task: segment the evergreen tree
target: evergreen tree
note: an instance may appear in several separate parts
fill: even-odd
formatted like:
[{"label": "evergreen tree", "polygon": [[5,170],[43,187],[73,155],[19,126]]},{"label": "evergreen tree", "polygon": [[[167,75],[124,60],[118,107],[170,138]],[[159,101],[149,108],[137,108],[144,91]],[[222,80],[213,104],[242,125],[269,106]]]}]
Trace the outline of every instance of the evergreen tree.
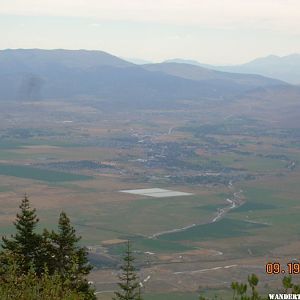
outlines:
[{"label": "evergreen tree", "polygon": [[[38,274],[41,270],[37,267],[44,263],[40,261],[40,249],[42,241],[42,236],[34,232],[39,221],[36,214],[36,210],[31,208],[26,193],[19,207],[21,211],[17,214],[16,219],[14,223],[17,233],[9,238],[5,237],[2,237],[2,243],[3,252],[8,252],[15,253],[18,258],[17,262],[20,273],[26,273],[32,267],[36,268]],[[0,263],[5,265],[7,262],[1,258]]]},{"label": "evergreen tree", "polygon": [[258,293],[256,289],[257,285],[259,281],[258,277],[254,274],[252,274],[248,276],[248,283],[250,287],[252,292],[251,299],[251,300],[255,300],[259,299]]},{"label": "evergreen tree", "polygon": [[124,257],[123,258],[123,264],[121,268],[122,273],[119,275],[120,283],[118,283],[120,290],[121,291],[115,292],[115,296],[114,300],[119,300],[117,299],[124,300],[142,300],[140,289],[140,286],[136,272],[136,270],[133,264],[134,260],[135,260],[132,254],[131,246],[129,241],[128,240],[127,245],[127,246]]},{"label": "evergreen tree", "polygon": [[53,231],[50,233],[46,231],[44,233],[45,239],[50,242],[44,243],[51,248],[47,251],[50,253],[49,260],[49,268],[50,272],[57,272],[63,280],[69,280],[71,285],[76,291],[85,293],[86,297],[85,299],[96,299],[94,295],[94,290],[89,285],[86,277],[90,272],[92,268],[88,261],[86,249],[78,246],[78,243],[81,238],[76,236],[75,230],[71,225],[70,221],[65,212],[62,212],[59,217],[58,232]]}]

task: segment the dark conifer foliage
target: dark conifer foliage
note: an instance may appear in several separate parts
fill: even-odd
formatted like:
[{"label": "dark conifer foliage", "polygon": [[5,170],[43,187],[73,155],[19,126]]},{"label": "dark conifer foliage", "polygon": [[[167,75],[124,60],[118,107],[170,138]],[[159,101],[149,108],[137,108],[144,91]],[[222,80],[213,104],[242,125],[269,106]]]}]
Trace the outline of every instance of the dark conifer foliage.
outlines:
[{"label": "dark conifer foliage", "polygon": [[45,229],[42,235],[35,232],[39,220],[36,214],[36,210],[31,208],[28,197],[25,195],[20,206],[20,211],[17,215],[14,223],[17,233],[9,238],[3,236],[2,250],[0,253],[0,281],[7,281],[7,275],[10,270],[16,270],[15,275],[21,278],[27,278],[28,274],[33,274],[39,278],[43,279],[46,274],[52,278],[59,278],[65,289],[82,296],[84,300],[96,300],[94,290],[88,283],[87,276],[93,267],[88,263],[87,251],[78,245],[80,238],[76,235],[76,231],[72,226],[68,217],[64,211],[60,214],[57,233],[54,231],[50,232]]},{"label": "dark conifer foliage", "polygon": [[123,258],[123,264],[121,267],[121,273],[119,276],[120,282],[118,283],[120,290],[121,291],[115,292],[115,296],[114,300],[142,300],[140,288],[139,278],[138,278],[135,267],[134,266],[134,261],[135,259],[132,254],[131,245],[129,241],[128,241],[124,257]]},{"label": "dark conifer foliage", "polygon": [[14,253],[19,257],[18,264],[19,271],[22,273],[26,273],[32,267],[37,267],[37,272],[39,272],[38,266],[40,266],[42,262],[40,257],[41,251],[42,236],[34,232],[39,221],[36,214],[36,210],[31,208],[27,195],[25,194],[20,206],[19,205],[20,211],[17,215],[14,224],[17,232],[9,238],[5,237],[2,238],[2,248],[6,251]]},{"label": "dark conifer foliage", "polygon": [[78,237],[75,230],[72,226],[68,217],[65,212],[61,212],[58,225],[58,232],[53,231],[49,233],[45,231],[44,235],[50,243],[50,251],[51,257],[49,257],[49,270],[57,272],[63,280],[69,279],[74,288],[79,292],[83,292],[90,295],[91,298],[86,299],[94,299],[94,291],[90,287],[86,278],[86,277],[90,272],[92,268],[88,261],[87,252],[85,248],[78,246],[78,243],[82,237]]}]

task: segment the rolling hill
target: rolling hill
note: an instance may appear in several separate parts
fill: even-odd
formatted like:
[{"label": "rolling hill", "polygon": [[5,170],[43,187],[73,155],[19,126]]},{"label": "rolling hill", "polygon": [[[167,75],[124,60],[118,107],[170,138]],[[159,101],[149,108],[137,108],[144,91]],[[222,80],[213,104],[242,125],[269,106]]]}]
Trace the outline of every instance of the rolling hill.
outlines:
[{"label": "rolling hill", "polygon": [[215,66],[206,64],[202,64],[198,62],[193,60],[177,59],[171,59],[164,62],[171,62],[188,64],[205,67],[206,68],[220,71],[229,72],[249,74],[256,74],[273,78],[280,80],[285,81],[292,84],[299,84],[300,80],[300,54],[293,54],[281,57],[275,55],[271,55],[266,57],[258,58],[245,64],[229,66]]},{"label": "rolling hill", "polygon": [[30,101],[46,99],[59,99],[92,100],[104,106],[115,107],[151,107],[175,105],[177,100],[190,100],[227,99],[258,88],[285,85],[283,82],[259,76],[218,72],[190,65],[168,64],[156,64],[139,66],[128,62],[107,53],[99,51],[73,50],[58,50],[21,49],[17,50],[6,50],[0,51],[0,101]]},{"label": "rolling hill", "polygon": [[206,80],[218,82],[222,82],[225,84],[232,85],[236,84],[237,85],[243,86],[244,89],[248,89],[260,87],[280,85],[285,85],[285,83],[281,81],[265,77],[259,75],[247,74],[243,74],[224,72],[217,71],[194,65],[183,63],[161,63],[159,64],[148,64],[143,66],[146,70],[151,71],[162,72],[170,75],[201,82]]}]

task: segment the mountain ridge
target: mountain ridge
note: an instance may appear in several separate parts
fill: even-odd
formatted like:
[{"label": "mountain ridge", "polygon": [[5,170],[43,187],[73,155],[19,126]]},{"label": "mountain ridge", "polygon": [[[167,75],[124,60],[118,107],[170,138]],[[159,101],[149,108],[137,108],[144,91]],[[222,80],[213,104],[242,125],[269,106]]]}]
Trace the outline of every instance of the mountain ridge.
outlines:
[{"label": "mountain ridge", "polygon": [[187,63],[204,67],[210,69],[220,71],[237,73],[244,74],[255,74],[264,76],[284,81],[291,84],[299,84],[300,80],[300,54],[294,53],[289,55],[283,56],[271,55],[264,57],[257,58],[247,63],[238,65],[220,66],[205,64],[199,62],[194,60],[189,60],[177,58],[175,59],[170,59],[164,62]]},{"label": "mountain ridge", "polygon": [[200,101],[210,99],[228,99],[256,88],[276,86],[286,84],[277,80],[250,75],[242,75],[230,73],[219,72],[201,68],[196,69],[190,65],[180,66],[171,64],[172,70],[166,70],[164,65],[155,64],[138,66],[103,51],[73,50],[55,49],[57,50],[21,49],[0,51],[0,100],[16,100],[27,101],[47,99],[93,99],[97,105],[110,106],[150,107],[157,106],[173,106],[179,101],[187,100]]}]

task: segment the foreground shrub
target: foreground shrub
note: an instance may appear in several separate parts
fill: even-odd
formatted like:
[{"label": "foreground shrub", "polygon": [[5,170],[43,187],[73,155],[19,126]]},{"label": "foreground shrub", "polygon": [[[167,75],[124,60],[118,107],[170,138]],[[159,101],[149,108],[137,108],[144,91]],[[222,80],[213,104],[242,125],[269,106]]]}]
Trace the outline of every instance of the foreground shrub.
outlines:
[{"label": "foreground shrub", "polygon": [[18,267],[13,263],[16,259],[13,254],[7,255],[11,257],[6,257],[7,260],[11,261],[10,267],[6,270],[5,275],[3,274],[0,279],[0,299],[3,300],[43,300],[85,300],[84,294],[76,292],[70,288],[70,283],[68,280],[62,281],[60,274],[49,275],[47,271],[43,274],[37,275],[33,268],[26,273],[20,274]]}]

